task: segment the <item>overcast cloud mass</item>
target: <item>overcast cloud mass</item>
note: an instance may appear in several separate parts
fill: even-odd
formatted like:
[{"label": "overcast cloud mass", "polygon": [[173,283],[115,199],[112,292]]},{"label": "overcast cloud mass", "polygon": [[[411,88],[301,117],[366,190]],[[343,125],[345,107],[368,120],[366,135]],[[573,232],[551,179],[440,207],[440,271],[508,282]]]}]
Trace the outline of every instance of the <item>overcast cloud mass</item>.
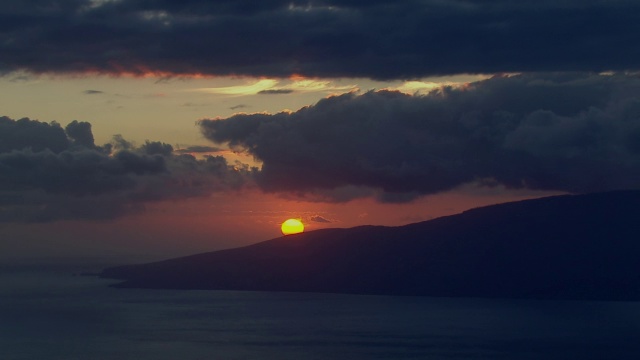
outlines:
[{"label": "overcast cloud mass", "polygon": [[146,202],[202,196],[213,192],[239,189],[251,182],[252,170],[245,166],[237,165],[231,167],[222,156],[207,156],[201,161],[188,154],[174,155],[172,146],[159,142],[147,142],[137,148],[120,136],[115,136],[111,143],[99,147],[94,145],[91,125],[87,122],[73,121],[64,128],[56,123],[46,123],[28,119],[15,120],[0,116],[0,222],[7,221],[41,222],[63,219],[109,219],[142,210]]},{"label": "overcast cloud mass", "polygon": [[640,31],[640,2],[632,0],[520,0],[406,0],[333,0],[301,1],[279,0],[257,1],[235,0],[30,0],[26,1],[3,1],[0,5],[0,73],[20,70],[55,73],[82,72],[144,74],[148,73],[270,76],[365,77],[380,79],[403,79],[442,74],[549,71],[572,71],[639,70],[640,53],[637,49]]},{"label": "overcast cloud mass", "polygon": [[[631,0],[466,0],[321,0],[317,1],[169,0],[32,0],[0,2],[0,74],[149,75],[157,76],[238,75],[277,82],[263,77],[337,77],[400,80],[447,74],[508,74],[459,87],[442,87],[426,95],[381,90],[330,97],[294,112],[246,114],[200,120],[200,130],[209,140],[247,152],[264,163],[261,170],[227,162],[222,156],[208,156],[200,161],[187,153],[217,151],[217,147],[174,148],[167,144],[152,141],[136,147],[119,135],[108,144],[96,146],[89,122],[74,121],[65,126],[24,119],[0,118],[0,221],[44,221],[68,218],[110,218],[141,209],[145,202],[196,196],[257,184],[264,190],[292,198],[337,201],[373,196],[384,202],[402,202],[472,183],[554,191],[585,192],[640,187],[640,81],[636,71],[640,70],[640,2]],[[299,91],[285,88],[258,92],[278,99]],[[251,107],[241,100],[232,109]],[[101,90],[84,90],[85,95],[99,94]]]},{"label": "overcast cloud mass", "polygon": [[445,87],[425,95],[414,95],[382,90],[358,94],[352,93],[331,97],[297,111],[274,114],[239,114],[223,119],[205,119],[200,122],[202,132],[209,140],[249,152],[264,163],[257,179],[266,191],[293,191],[316,193],[339,200],[368,195],[362,188],[382,189],[382,201],[406,201],[421,195],[435,193],[473,182],[504,185],[508,187],[575,192],[589,192],[640,187],[640,78],[634,75],[557,74],[526,74],[515,76],[499,76],[458,88]]}]

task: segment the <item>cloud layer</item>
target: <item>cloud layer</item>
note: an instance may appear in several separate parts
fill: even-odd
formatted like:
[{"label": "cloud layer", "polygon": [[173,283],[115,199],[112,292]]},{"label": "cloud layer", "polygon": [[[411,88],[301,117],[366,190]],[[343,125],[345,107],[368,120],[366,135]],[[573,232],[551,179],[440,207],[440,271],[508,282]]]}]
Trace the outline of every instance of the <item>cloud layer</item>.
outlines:
[{"label": "cloud layer", "polygon": [[566,74],[549,73],[499,76],[458,88],[445,87],[422,96],[389,91],[372,91],[360,95],[351,93],[324,99],[316,104],[291,113],[265,114],[239,114],[223,119],[207,119],[200,122],[202,132],[210,140],[247,151],[264,163],[257,179],[264,190],[309,193],[338,200],[371,195],[366,189],[380,189],[382,201],[406,201],[421,195],[444,191],[466,183],[500,184],[515,188],[585,192],[640,187],[640,77],[626,75]]},{"label": "cloud layer", "polygon": [[0,6],[2,25],[0,32],[0,72],[23,70],[35,72],[85,72],[147,74],[200,74],[270,76],[289,76],[293,74],[321,77],[415,78],[429,75],[535,71],[566,71],[638,70],[640,52],[633,50],[640,32],[640,3],[632,0],[534,0],[470,0],[452,1],[430,0],[373,0],[369,1],[335,0],[301,1],[277,0],[262,1],[232,0],[207,1],[203,0],[36,0],[20,2],[3,2]]},{"label": "cloud layer", "polygon": [[90,123],[74,121],[63,128],[57,123],[45,123],[28,119],[15,120],[0,116],[0,221],[20,221],[31,222],[64,219],[107,219],[142,210],[146,202],[208,195],[212,192],[238,189],[251,182],[252,170],[245,166],[230,166],[224,158],[219,156],[207,156],[201,161],[190,155],[174,155],[171,145],[158,142],[147,142],[138,148],[117,135],[111,143],[100,147],[94,145]]}]

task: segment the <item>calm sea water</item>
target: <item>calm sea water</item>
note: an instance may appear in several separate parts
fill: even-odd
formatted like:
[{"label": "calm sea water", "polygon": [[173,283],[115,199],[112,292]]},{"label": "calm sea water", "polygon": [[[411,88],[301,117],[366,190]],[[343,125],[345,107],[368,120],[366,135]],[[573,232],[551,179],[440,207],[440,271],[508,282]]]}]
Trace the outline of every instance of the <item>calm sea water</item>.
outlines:
[{"label": "calm sea water", "polygon": [[75,276],[69,268],[2,267],[0,275],[0,360],[31,359],[137,359],[481,359],[640,359],[640,302],[530,301],[524,300],[428,298],[289,293],[211,291],[177,291],[114,289],[107,286],[111,281],[91,277]]}]

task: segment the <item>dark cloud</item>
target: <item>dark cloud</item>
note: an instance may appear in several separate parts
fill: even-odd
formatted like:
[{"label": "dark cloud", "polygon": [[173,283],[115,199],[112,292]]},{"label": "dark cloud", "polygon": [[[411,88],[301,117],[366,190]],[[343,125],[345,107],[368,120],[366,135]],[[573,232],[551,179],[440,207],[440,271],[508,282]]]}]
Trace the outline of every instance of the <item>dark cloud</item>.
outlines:
[{"label": "dark cloud", "polygon": [[258,92],[258,94],[265,95],[272,95],[285,94],[289,94],[294,92],[294,90],[288,89],[269,89],[267,90],[263,90]]},{"label": "dark cloud", "polygon": [[64,131],[58,123],[45,123],[24,118],[16,121],[3,116],[0,120],[0,221],[51,221],[61,219],[108,219],[143,210],[147,202],[207,195],[213,192],[237,189],[251,183],[255,170],[240,164],[229,165],[222,156],[206,156],[201,161],[190,155],[173,155],[173,146],[160,142],[147,141],[142,146],[136,147],[119,135],[114,136],[112,143],[98,147],[94,145],[90,123],[74,121],[68,124]]},{"label": "dark cloud", "polygon": [[237,104],[239,105],[232,106],[228,109],[235,110],[245,108],[251,107],[250,106],[243,104]]},{"label": "dark cloud", "polygon": [[87,122],[79,122],[76,120],[74,120],[65,127],[65,131],[67,135],[73,142],[76,145],[91,149],[95,147],[94,138],[92,133],[91,124]]},{"label": "dark cloud", "polygon": [[24,2],[6,2],[0,6],[2,29],[0,33],[0,71],[122,73],[142,74],[149,72],[172,75],[200,73],[223,75],[288,76],[295,74],[323,77],[415,78],[428,75],[536,71],[567,71],[638,70],[640,52],[633,51],[640,28],[640,3],[633,0],[524,0],[520,1],[490,0],[443,1],[439,0],[376,0],[260,1],[238,0],[205,1],[133,0],[107,1],[72,0],[39,0]]},{"label": "dark cloud", "polygon": [[134,144],[128,141],[120,134],[117,134],[113,136],[111,142],[107,145],[112,149],[117,151],[120,150],[130,150],[135,148]]},{"label": "dark cloud", "polygon": [[489,187],[500,183],[508,187],[581,192],[639,187],[640,183],[640,77],[627,75],[553,74],[499,76],[458,88],[446,87],[423,96],[413,96],[391,91],[372,91],[360,95],[351,93],[324,99],[316,104],[291,113],[263,114],[238,114],[225,119],[203,120],[199,123],[203,134],[212,141],[248,152],[264,163],[257,181],[265,190],[310,193],[323,197],[338,191],[338,200],[349,199],[343,189],[351,189],[360,193],[353,196],[372,196],[362,188],[377,189],[380,201],[395,202],[407,201],[417,196],[439,192],[472,182],[481,182]]},{"label": "dark cloud", "polygon": [[30,149],[34,151],[40,151],[47,149],[55,153],[57,153],[69,147],[70,141],[61,126],[55,122],[48,123],[33,121],[27,118],[20,119],[16,121],[3,115],[0,119],[0,153],[16,150]]},{"label": "dark cloud", "polygon": [[141,150],[145,153],[149,155],[159,155],[168,156],[173,153],[173,147],[169,144],[164,143],[155,141],[151,141],[147,140],[141,147]]},{"label": "dark cloud", "polygon": [[4,190],[40,189],[48,193],[81,196],[106,193],[131,187],[135,184],[133,176],[158,174],[166,171],[163,157],[150,157],[124,151],[116,153],[113,157],[95,150],[67,150],[56,154],[48,150],[37,152],[27,151],[13,151],[0,154],[0,168],[2,172],[0,183]]},{"label": "dark cloud", "polygon": [[320,223],[330,223],[333,221],[328,220],[325,218],[319,215],[314,215],[309,218],[310,221]]},{"label": "dark cloud", "polygon": [[90,95],[103,94],[103,91],[95,90],[86,90],[82,92],[85,93],[83,94]]}]

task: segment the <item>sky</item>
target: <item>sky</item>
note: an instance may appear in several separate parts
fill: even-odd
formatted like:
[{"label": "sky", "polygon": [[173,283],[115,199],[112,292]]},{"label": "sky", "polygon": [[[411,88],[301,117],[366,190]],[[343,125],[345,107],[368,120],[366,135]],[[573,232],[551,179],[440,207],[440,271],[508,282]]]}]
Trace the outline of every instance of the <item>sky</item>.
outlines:
[{"label": "sky", "polygon": [[596,192],[640,187],[640,54],[640,5],[636,1],[574,0],[535,1],[467,0],[206,1],[202,0],[31,0],[0,3],[0,260],[8,261],[47,257],[120,257],[163,258],[250,244],[279,236],[280,224],[289,217],[301,218],[307,230],[364,225],[401,225],[456,213],[478,206],[556,194]]}]

